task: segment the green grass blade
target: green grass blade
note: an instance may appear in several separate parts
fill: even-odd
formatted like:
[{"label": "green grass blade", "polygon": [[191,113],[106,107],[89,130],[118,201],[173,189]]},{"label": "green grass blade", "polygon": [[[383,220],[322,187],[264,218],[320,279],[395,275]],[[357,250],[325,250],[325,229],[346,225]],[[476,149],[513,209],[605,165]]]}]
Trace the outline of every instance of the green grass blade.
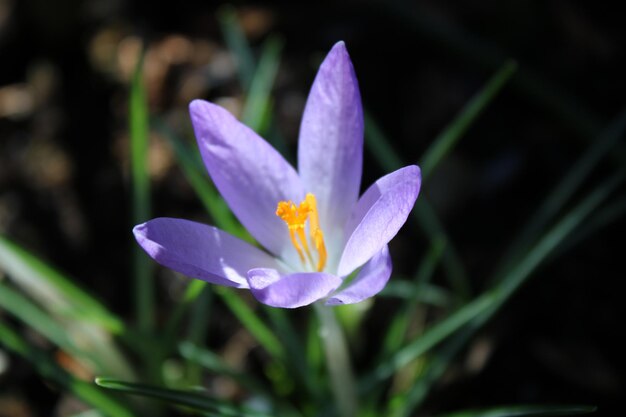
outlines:
[{"label": "green grass blade", "polygon": [[584,181],[598,164],[615,146],[624,135],[626,128],[626,112],[622,112],[602,133],[589,147],[547,197],[545,201],[531,217],[528,223],[523,227],[521,232],[507,251],[495,274],[496,278],[501,277],[523,254],[536,239],[544,228],[558,213],[572,196],[580,187]]},{"label": "green grass blade", "polygon": [[[419,271],[416,278],[417,284],[412,288],[401,291],[409,297],[402,305],[398,311],[393,317],[384,338],[382,356],[387,357],[400,349],[404,341],[410,323],[416,312],[420,298],[428,287],[427,285],[435,269],[441,258],[445,245],[444,241],[434,241],[430,249],[420,264]],[[398,280],[392,283],[397,284]]]},{"label": "green grass blade", "polygon": [[420,165],[424,179],[428,178],[432,173],[436,167],[451,150],[485,109],[493,100],[514,74],[517,68],[517,64],[513,61],[509,60],[497,71],[483,88],[475,95],[470,100],[461,111],[447,127],[435,139],[425,153],[421,160]]},{"label": "green grass blade", "polygon": [[518,265],[498,286],[471,302],[443,321],[434,326],[420,337],[395,354],[390,361],[380,365],[374,374],[379,378],[384,378],[391,375],[395,369],[399,369],[480,315],[490,317],[499,309],[530,275],[572,232],[592,211],[596,209],[623,180],[626,175],[625,171],[620,171],[598,187],[546,234]]},{"label": "green grass blade", "polygon": [[365,392],[369,391],[378,383],[389,377],[397,370],[405,366],[418,357],[460,329],[480,314],[490,308],[494,302],[494,296],[490,294],[485,294],[477,298],[448,317],[432,327],[419,337],[395,353],[388,359],[380,363],[376,368],[373,373],[362,378],[360,389]]},{"label": "green grass blade", "polygon": [[465,300],[469,298],[471,291],[468,277],[465,269],[457,250],[451,243],[443,225],[437,215],[434,209],[424,195],[420,195],[412,212],[414,217],[431,241],[446,241],[446,245],[442,254],[442,266],[446,274],[447,278],[457,297],[461,300]]},{"label": "green grass blade", "polygon": [[553,253],[592,212],[598,208],[603,201],[614,191],[617,186],[623,182],[626,175],[626,171],[621,170],[601,184],[566,215],[550,230],[544,236],[528,253],[509,274],[504,277],[502,281],[495,289],[498,293],[500,304],[504,302],[547,257]]},{"label": "green grass blade", "polygon": [[426,283],[420,284],[409,281],[399,276],[393,278],[377,296],[380,297],[392,297],[418,304],[420,303],[437,307],[449,308],[451,304],[451,297],[449,291],[442,287]]},{"label": "green grass blade", "polygon": [[555,405],[551,406],[545,405],[521,405],[519,406],[509,406],[478,410],[470,410],[457,412],[441,415],[438,417],[542,417],[565,416],[572,416],[592,413],[596,411],[597,407],[585,405]]},{"label": "green grass blade", "polygon": [[274,80],[277,69],[282,44],[277,38],[271,37],[266,42],[259,62],[257,63],[252,50],[246,38],[237,18],[235,9],[230,6],[225,6],[219,16],[223,35],[228,47],[238,64],[237,68],[240,81],[247,98],[243,112],[243,122],[266,137],[271,144],[282,153],[285,158],[292,163],[292,158],[287,152],[288,148],[285,141],[273,123],[269,96]]},{"label": "green grass blade", "polygon": [[17,333],[2,322],[0,322],[0,343],[7,348],[30,362],[41,376],[53,382],[74,395],[82,401],[91,406],[96,408],[109,417],[132,417],[135,415],[128,408],[117,400],[102,392],[93,385],[77,379],[62,369],[48,356],[42,351],[32,346]]},{"label": "green grass blade", "polygon": [[567,242],[559,248],[555,256],[559,256],[561,253],[565,252],[587,238],[598,230],[603,228],[615,221],[622,218],[626,212],[626,198],[622,198],[596,211],[589,220],[585,222]]},{"label": "green grass blade", "polygon": [[92,324],[114,334],[122,334],[125,330],[124,322],[110,311],[102,304],[67,278],[18,245],[0,235],[0,268],[25,292],[40,303],[49,311],[59,316],[76,319]]},{"label": "green grass blade", "polygon": [[207,349],[202,348],[191,342],[184,342],[179,345],[179,351],[182,357],[199,365],[214,374],[226,376],[231,378],[243,387],[255,393],[265,396],[270,397],[271,392],[266,388],[267,384],[260,381],[253,376],[239,371],[233,368],[222,360],[220,356]]},{"label": "green grass blade", "polygon": [[95,381],[98,386],[111,390],[118,391],[128,394],[156,399],[175,405],[190,407],[194,409],[205,410],[209,412],[215,412],[224,417],[272,417],[267,414],[238,407],[226,401],[214,398],[203,392],[176,390],[149,385],[127,382],[111,378],[98,377]]},{"label": "green grass blade", "polygon": [[[12,291],[13,295],[5,298],[7,308],[18,299],[28,301],[30,308],[24,304],[24,311],[17,311],[21,305],[14,305],[15,314],[26,322],[28,318],[19,314],[33,314],[28,324],[41,331],[64,332],[73,340],[82,341],[75,347],[82,352],[82,357],[99,358],[93,362],[104,370],[128,377],[132,377],[131,368],[112,339],[112,334],[124,337],[129,333],[125,328],[123,321],[107,311],[105,307],[62,275],[17,245],[0,236],[0,268],[5,271],[10,280],[24,293],[28,295],[30,299],[25,298],[20,294]],[[42,320],[58,323],[43,330]],[[67,348],[67,344],[59,336],[53,341]],[[11,289],[5,285],[2,290],[6,295]],[[34,300],[41,309],[29,300]],[[52,337],[52,333],[45,335]],[[41,317],[43,313],[47,317]]]},{"label": "green grass blade", "polygon": [[99,357],[89,348],[89,342],[85,347],[85,341],[82,342],[82,350],[70,336],[72,333],[70,329],[65,328],[45,312],[32,303],[31,301],[19,293],[10,288],[4,283],[0,281],[0,307],[17,318],[25,324],[65,351],[73,356],[84,364],[90,367],[94,365],[97,370],[101,372],[106,370],[106,366],[101,362]]},{"label": "green grass blade", "polygon": [[[443,265],[446,275],[459,298],[466,299],[470,292],[467,275],[458,253],[452,244],[434,210],[422,193],[418,199],[412,214],[431,241],[444,240],[448,243],[443,254]],[[390,143],[372,118],[366,112],[365,121],[365,142],[367,147],[383,169],[390,172],[401,168],[403,164],[402,160],[389,144]]]},{"label": "green grass blade", "polygon": [[[460,330],[450,342],[441,355],[426,374],[419,382],[415,384],[408,395],[404,405],[405,412],[392,415],[395,416],[409,416],[413,406],[417,406],[424,398],[431,384],[442,375],[451,359],[476,331],[482,327],[502,306],[537,268],[542,263],[561,245],[565,242],[572,233],[610,194],[626,177],[626,171],[619,171],[591,193],[565,216],[551,229],[541,239],[518,265],[498,285],[484,295],[491,295],[487,308],[482,311],[464,326]],[[418,339],[414,344],[420,344]]]},{"label": "green grass blade", "polygon": [[292,324],[289,318],[282,309],[268,307],[263,309],[270,320],[272,324],[278,339],[280,340],[285,349],[285,365],[291,370],[290,374],[296,376],[298,380],[304,387],[311,397],[320,399],[322,394],[319,388],[310,377],[312,372],[309,364],[306,359],[306,351],[304,346]]},{"label": "green grass blade", "polygon": [[[150,181],[148,167],[149,125],[147,101],[142,75],[143,59],[143,54],[138,60],[132,80],[129,101],[129,115],[132,194],[132,215],[133,224],[140,224],[150,219]],[[139,329],[146,334],[150,333],[154,326],[155,297],[152,273],[153,269],[153,264],[139,246],[135,245],[133,259],[135,286],[134,291],[136,312]]]},{"label": "green grass blade", "polygon": [[229,49],[235,57],[240,81],[246,91],[249,90],[254,78],[256,69],[255,59],[246,39],[244,32],[239,24],[237,14],[234,7],[228,5],[222,7],[217,15],[225,42]]},{"label": "green grass blade", "polygon": [[389,410],[385,414],[391,417],[408,417],[414,414],[413,412],[423,401],[427,396],[430,390],[431,386],[441,379],[451,362],[461,349],[469,340],[474,333],[476,326],[476,322],[472,322],[456,333],[429,357],[425,368],[422,372],[410,386],[407,391],[396,395],[395,399],[389,402]]},{"label": "green grass blade", "polygon": [[242,113],[241,121],[246,125],[261,135],[266,130],[269,124],[269,116],[271,113],[271,102],[270,95],[278,69],[283,42],[275,37],[270,37],[265,43],[258,65],[258,67],[254,74]]},{"label": "green grass blade", "polygon": [[376,159],[379,165],[386,171],[390,172],[398,169],[404,165],[404,161],[399,156],[397,152],[392,147],[386,136],[380,127],[368,111],[364,108],[365,142],[367,148]]},{"label": "green grass blade", "polygon": [[285,352],[282,344],[269,327],[260,319],[258,314],[253,311],[242,299],[230,289],[225,287],[217,287],[216,292],[222,300],[240,322],[274,359],[281,363],[285,363]]},{"label": "green grass blade", "polygon": [[[209,327],[210,311],[213,300],[213,294],[209,286],[205,286],[202,292],[198,297],[191,310],[188,329],[186,339],[195,344],[202,344],[206,342]],[[201,383],[201,367],[196,363],[188,360],[186,364],[187,372],[187,379],[190,384],[197,385]]]},{"label": "green grass blade", "polygon": [[185,315],[200,295],[208,288],[208,284],[206,282],[196,279],[190,279],[182,299],[177,302],[175,307],[164,327],[162,340],[164,352],[169,352],[175,347],[178,340],[178,335],[181,323]]},{"label": "green grass blade", "polygon": [[306,361],[310,370],[309,379],[314,385],[321,386],[323,385],[322,379],[324,359],[323,347],[319,335],[319,330],[320,322],[315,314],[309,314],[308,317],[306,332]]}]

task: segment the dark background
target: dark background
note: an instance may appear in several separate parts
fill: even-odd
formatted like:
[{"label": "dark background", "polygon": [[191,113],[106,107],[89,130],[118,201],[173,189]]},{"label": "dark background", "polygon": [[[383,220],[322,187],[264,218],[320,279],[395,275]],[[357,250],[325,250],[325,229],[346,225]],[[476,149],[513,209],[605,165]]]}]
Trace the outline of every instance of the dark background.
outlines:
[{"label": "dark background", "polygon": [[[285,45],[274,92],[277,126],[295,151],[299,117],[319,61],[336,41],[345,40],[359,79],[364,104],[408,164],[419,159],[433,139],[508,57],[520,64],[515,78],[477,121],[423,189],[436,208],[470,273],[474,293],[483,289],[502,252],[550,190],[623,108],[626,90],[624,56],[624,20],[618,3],[570,1],[488,1],[452,2],[348,1],[330,2],[234,2],[243,26],[256,51],[269,34],[281,35]],[[35,252],[75,278],[123,315],[131,316],[130,254],[132,246],[126,121],[128,82],[139,40],[147,44],[146,66],[151,112],[184,129],[189,127],[185,107],[192,98],[222,99],[236,108],[243,100],[232,59],[224,45],[216,14],[222,3],[205,1],[90,1],[0,0],[0,232]],[[624,343],[618,341],[624,328],[623,294],[618,288],[626,276],[623,258],[624,219],[617,220],[541,268],[460,358],[457,365],[431,395],[424,410],[431,412],[516,403],[573,403],[598,405],[602,416],[619,415],[624,392]],[[154,135],[150,157],[154,196],[153,214],[207,220],[163,140]],[[0,402],[17,394],[43,397],[42,406],[29,406],[31,415],[45,415],[58,398],[24,363],[0,376]],[[411,273],[427,244],[420,230],[408,230],[392,248],[397,272]],[[626,160],[620,147],[601,164],[574,199],[579,200]],[[364,186],[383,173],[372,156],[366,152]],[[483,351],[484,361],[470,360]]]}]

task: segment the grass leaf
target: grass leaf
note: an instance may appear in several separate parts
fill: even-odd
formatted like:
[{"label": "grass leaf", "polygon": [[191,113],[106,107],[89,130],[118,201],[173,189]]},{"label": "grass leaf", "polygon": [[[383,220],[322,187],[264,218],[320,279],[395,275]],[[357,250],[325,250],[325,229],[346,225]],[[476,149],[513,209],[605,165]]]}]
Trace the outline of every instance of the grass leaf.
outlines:
[{"label": "grass leaf", "polygon": [[218,14],[218,18],[223,36],[228,48],[235,57],[240,81],[246,91],[249,90],[254,79],[256,68],[255,59],[249,46],[244,33],[239,23],[236,11],[234,7],[230,5],[226,5],[221,8]]},{"label": "grass leaf", "polygon": [[77,286],[69,279],[18,245],[0,235],[0,269],[4,270],[21,289],[43,305],[45,309],[56,315],[80,320],[102,328],[108,332],[115,334],[122,334],[125,330],[124,322],[88,293]]},{"label": "grass leaf", "polygon": [[93,384],[82,381],[72,376],[61,368],[47,355],[42,351],[34,347],[17,333],[3,322],[0,322],[0,343],[23,358],[30,362],[41,376],[53,382],[74,395],[79,399],[89,405],[96,408],[108,417],[133,417],[134,413],[123,404],[95,387]]},{"label": "grass leaf", "polygon": [[250,128],[262,135],[268,126],[271,113],[271,102],[270,95],[278,69],[283,42],[275,37],[270,37],[265,43],[263,49],[258,65],[253,77],[246,99],[242,114],[241,121]]},{"label": "grass leaf", "polygon": [[439,164],[452,149],[469,128],[492,101],[511,78],[517,69],[517,64],[513,61],[509,60],[497,71],[480,91],[470,99],[460,112],[453,120],[434,140],[426,151],[419,164],[422,171],[422,175],[424,179],[428,178]]},{"label": "grass leaf", "polygon": [[111,378],[99,377],[95,381],[98,386],[111,390],[119,391],[128,394],[157,399],[175,405],[184,406],[200,410],[205,410],[209,412],[215,412],[224,417],[272,417],[264,413],[238,407],[226,401],[214,398],[203,392],[176,390],[149,385],[127,382]]},{"label": "grass leaf", "polygon": [[[131,82],[129,104],[129,117],[131,160],[132,205],[133,224],[140,224],[150,219],[150,182],[148,166],[149,132],[149,125],[147,99],[142,77],[143,55],[138,59]],[[136,313],[140,330],[146,334],[153,330],[155,305],[154,285],[152,277],[153,264],[139,246],[135,245],[133,258],[135,285],[134,289]]]},{"label": "grass leaf", "polygon": [[[0,236],[0,268],[4,270],[14,284],[30,297],[29,299],[3,285],[1,290],[3,294],[0,304],[19,318],[59,346],[85,358],[99,358],[93,364],[98,366],[97,370],[111,372],[128,377],[132,377],[131,368],[112,339],[112,334],[124,337],[130,333],[125,327],[123,321],[111,313],[101,304],[87,293],[78,287],[70,280],[16,244]],[[80,345],[71,341],[80,340]]]}]

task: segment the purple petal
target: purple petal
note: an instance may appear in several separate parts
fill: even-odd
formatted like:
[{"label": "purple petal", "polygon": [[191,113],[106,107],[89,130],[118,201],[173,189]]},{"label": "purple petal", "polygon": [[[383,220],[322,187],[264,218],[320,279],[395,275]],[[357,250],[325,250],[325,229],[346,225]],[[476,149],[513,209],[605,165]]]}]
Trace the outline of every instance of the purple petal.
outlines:
[{"label": "purple petal", "polygon": [[317,197],[321,228],[327,236],[343,226],[358,198],[362,170],[363,136],[363,115],[360,95],[357,81],[352,64],[344,43],[339,41],[331,50],[321,65],[309,94],[304,112],[300,130],[298,154],[298,168],[306,192],[312,192]]},{"label": "purple petal", "polygon": [[345,228],[348,239],[341,258],[338,269],[338,276],[346,276],[367,261],[394,237],[405,222],[416,200],[421,184],[421,175],[419,167],[412,165],[398,170],[379,179],[366,191],[357,204]]},{"label": "purple petal", "polygon": [[253,295],[261,302],[272,307],[291,308],[296,308],[310,304],[326,296],[341,284],[341,279],[335,275],[317,272],[301,273],[295,273],[281,276],[279,272],[274,269],[257,268],[253,269],[248,272],[248,284]]},{"label": "purple petal", "polygon": [[282,220],[275,215],[277,203],[282,200],[292,200],[297,203],[303,199],[304,194],[301,182],[295,170],[277,151],[250,129],[235,119],[226,109],[205,101],[195,100],[190,105],[191,117],[200,151],[207,169],[213,181],[233,212],[254,238],[272,253],[289,258],[286,254],[296,255],[290,243],[286,226]]},{"label": "purple petal", "polygon": [[392,264],[387,245],[378,253],[366,263],[356,277],[346,288],[335,293],[327,300],[326,305],[354,304],[364,300],[378,293],[384,288],[390,277],[392,269]]},{"label": "purple petal", "polygon": [[136,226],[133,230],[136,239],[140,246],[158,263],[185,275],[216,284],[242,288],[248,288],[246,277],[249,269],[262,267],[271,268],[277,268],[278,264],[274,258],[257,248],[214,227],[186,220],[170,218],[158,218]]}]

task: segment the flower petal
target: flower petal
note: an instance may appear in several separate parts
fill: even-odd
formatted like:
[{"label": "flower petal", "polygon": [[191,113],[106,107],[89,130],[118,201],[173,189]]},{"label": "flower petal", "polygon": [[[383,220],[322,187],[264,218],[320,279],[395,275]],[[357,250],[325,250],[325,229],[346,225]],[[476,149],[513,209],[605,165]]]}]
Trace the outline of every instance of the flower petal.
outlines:
[{"label": "flower petal", "polygon": [[246,276],[249,269],[261,267],[277,268],[278,264],[274,258],[257,248],[214,227],[186,220],[170,218],[157,218],[134,227],[133,232],[137,241],[147,254],[160,264],[188,276],[200,279],[215,284],[243,288],[248,288]]},{"label": "flower petal", "polygon": [[330,296],[325,305],[331,305],[352,304],[357,303],[378,293],[383,289],[391,276],[392,266],[391,258],[389,254],[388,247],[385,245],[382,250],[369,260],[363,267],[355,278],[345,289],[341,290]]},{"label": "flower petal", "polygon": [[419,167],[414,165],[402,168],[379,179],[363,194],[356,206],[345,228],[346,234],[349,238],[342,254],[338,269],[338,276],[346,276],[367,261],[394,237],[405,222],[416,200],[421,184],[421,175]]},{"label": "flower petal", "polygon": [[255,239],[274,254],[288,258],[295,255],[290,243],[286,226],[275,214],[277,203],[282,200],[302,201],[304,194],[301,182],[295,170],[275,149],[250,129],[238,121],[228,111],[217,105],[201,100],[194,100],[190,105],[191,117],[200,151],[207,169],[213,181],[233,212]]},{"label": "flower petal", "polygon": [[279,272],[274,269],[259,268],[248,271],[248,284],[253,295],[261,302],[272,307],[291,308],[296,308],[310,304],[326,296],[341,284],[341,278],[331,274],[314,272],[306,273],[294,273],[281,276]]},{"label": "flower petal", "polygon": [[317,198],[321,228],[327,236],[342,228],[358,198],[362,171],[363,145],[363,116],[361,100],[357,81],[352,64],[344,43],[339,41],[331,50],[320,67],[308,97],[301,124],[298,151],[298,169],[307,193],[312,192]]}]

